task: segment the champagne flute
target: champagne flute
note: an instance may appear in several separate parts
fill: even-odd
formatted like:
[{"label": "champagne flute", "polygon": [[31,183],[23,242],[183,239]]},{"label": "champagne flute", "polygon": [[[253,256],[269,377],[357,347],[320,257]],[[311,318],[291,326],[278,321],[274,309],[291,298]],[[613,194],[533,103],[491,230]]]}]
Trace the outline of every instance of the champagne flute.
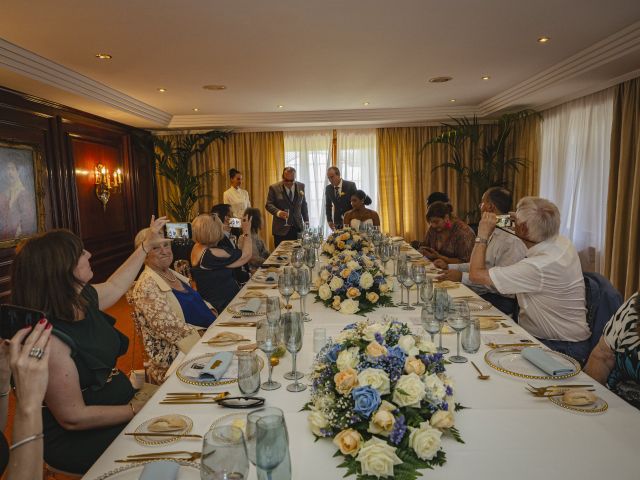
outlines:
[{"label": "champagne flute", "polygon": [[294,287],[293,272],[291,267],[285,267],[282,272],[278,278],[278,286],[280,294],[285,298],[286,303],[285,308],[289,309],[290,307],[289,302],[290,298],[294,291]]},{"label": "champagne flute", "polygon": [[381,245],[380,251],[379,256],[380,254],[380,260],[382,261],[383,265],[383,273],[387,274],[386,273],[388,261],[390,260],[391,256],[391,250],[392,248],[390,244],[384,241]]},{"label": "champagne flute", "polygon": [[456,340],[457,344],[457,354],[449,357],[449,361],[456,363],[464,363],[469,360],[465,357],[460,355],[460,332],[469,326],[470,316],[467,302],[463,300],[455,300],[449,314],[447,321],[450,327],[456,331],[457,336]]},{"label": "champagne flute", "polygon": [[306,296],[310,291],[311,286],[310,273],[308,269],[304,268],[300,268],[296,274],[295,289],[300,296],[300,307],[305,321],[310,321],[311,319],[308,313],[306,313]]},{"label": "champagne flute", "polygon": [[440,322],[435,318],[433,309],[433,305],[431,303],[427,303],[422,307],[421,316],[421,322],[423,327],[426,332],[430,334],[432,344],[435,343],[435,334],[440,331]]},{"label": "champagne flute", "polygon": [[309,248],[305,249],[305,263],[308,268],[309,268],[310,272],[310,279],[313,275],[313,270],[316,264],[316,253],[312,246]]},{"label": "champagne flute", "polygon": [[266,297],[266,316],[269,323],[274,323],[278,324],[281,316],[280,299],[277,297]]},{"label": "champagne flute", "polygon": [[433,294],[434,316],[440,324],[438,353],[444,354],[449,353],[449,349],[442,346],[442,331],[445,322],[448,305],[448,294],[445,288],[435,288]]},{"label": "champagne flute", "polygon": [[313,238],[313,246],[315,250],[316,257],[316,261],[320,260],[319,259],[319,250],[322,244],[323,239],[321,231],[321,227],[318,227],[317,232],[314,233]]},{"label": "champagne flute", "polygon": [[272,380],[272,376],[273,366],[270,360],[272,355],[280,343],[281,339],[281,327],[280,322],[272,322],[265,318],[257,321],[256,330],[256,341],[258,348],[265,353],[269,367],[269,371],[268,380],[261,385],[262,390],[274,390],[281,387],[280,383]]},{"label": "champagne flute", "polygon": [[400,256],[401,247],[401,243],[399,242],[394,242],[392,245],[391,256],[394,260],[394,276],[397,276],[398,266],[399,263],[401,259]]},{"label": "champagne flute", "polygon": [[424,304],[420,302],[420,296],[423,284],[425,283],[427,278],[426,273],[426,267],[423,265],[412,265],[411,270],[411,275],[413,280],[417,287],[417,296],[416,303],[412,306],[416,307],[419,306],[423,306]]},{"label": "champagne flute", "polygon": [[234,479],[241,480],[247,478],[249,471],[249,462],[247,450],[242,429],[228,425],[213,428],[204,435],[203,441],[201,463],[201,474],[200,479],[205,480]]},{"label": "champagne flute", "polygon": [[289,217],[290,213],[290,209],[286,209],[285,212],[287,213],[287,217],[285,221],[285,225],[283,226],[290,226],[290,224],[288,222]]},{"label": "champagne flute", "polygon": [[294,383],[287,386],[287,390],[291,392],[298,392],[306,390],[307,386],[298,382],[304,375],[296,370],[297,352],[302,348],[304,329],[304,322],[301,314],[297,312],[289,312],[283,316],[283,340],[287,349],[292,354],[292,371],[285,374],[284,378],[295,381]]},{"label": "champagne flute", "polygon": [[404,276],[406,272],[403,268],[399,268],[396,273],[396,277],[399,285],[400,286],[401,298],[399,303],[397,303],[397,306],[406,306],[407,304],[404,300],[404,291],[403,286]]},{"label": "champagne flute", "polygon": [[416,309],[410,304],[410,288],[414,285],[414,281],[412,276],[410,264],[406,263],[399,268],[398,274],[398,279],[407,290],[407,301],[406,306],[403,307],[403,310],[411,311]]},{"label": "champagne flute", "polygon": [[266,415],[256,421],[256,466],[260,471],[264,471],[268,480],[272,480],[272,474],[280,465],[286,459],[288,451],[288,439],[286,427],[283,416],[278,415]]}]

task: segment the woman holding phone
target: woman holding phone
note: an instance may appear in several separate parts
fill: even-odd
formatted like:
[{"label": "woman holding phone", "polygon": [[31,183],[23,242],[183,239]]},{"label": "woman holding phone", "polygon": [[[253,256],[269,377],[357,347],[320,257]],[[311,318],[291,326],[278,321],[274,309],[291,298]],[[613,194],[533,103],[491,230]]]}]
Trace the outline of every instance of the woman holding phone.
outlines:
[{"label": "woman holding phone", "polygon": [[54,468],[79,474],[86,472],[144,404],[134,398],[135,391],[127,376],[116,368],[116,360],[128,349],[128,338],[113,327],[116,319],[102,312],[117,302],[132,284],[149,251],[164,240],[161,232],[167,220],[163,217],[156,219],[152,217],[147,237],[125,262],[103,283],[90,285],[93,274],[89,260],[91,256],[77,236],[68,230],[54,230],[32,237],[18,246],[11,274],[12,303],[45,312],[53,328],[49,343],[49,379],[42,411],[44,430],[44,459]]}]

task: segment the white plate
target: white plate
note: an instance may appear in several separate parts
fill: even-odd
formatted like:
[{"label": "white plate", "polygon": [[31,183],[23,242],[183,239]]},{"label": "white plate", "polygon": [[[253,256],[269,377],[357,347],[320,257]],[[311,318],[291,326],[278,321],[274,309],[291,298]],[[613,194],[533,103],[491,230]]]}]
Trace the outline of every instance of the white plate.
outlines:
[{"label": "white plate", "polygon": [[555,351],[545,349],[545,353],[552,356],[559,362],[568,368],[575,369],[572,373],[565,375],[549,375],[521,356],[521,352],[525,347],[503,347],[490,350],[485,354],[485,360],[488,365],[497,370],[517,377],[535,379],[560,379],[573,377],[581,371],[580,365],[575,359]]},{"label": "white plate", "polygon": [[[146,464],[152,462],[136,462],[135,464],[127,465],[116,468],[97,477],[91,480],[138,480]],[[198,463],[181,461],[178,461],[180,467],[177,480],[200,480],[200,467]]]},{"label": "white plate", "polygon": [[484,300],[478,299],[471,299],[467,301],[467,303],[470,311],[479,311],[491,309],[493,305],[491,303]]},{"label": "white plate", "polygon": [[[246,427],[247,413],[241,413],[232,413],[218,418],[211,424],[210,429],[217,427],[224,426],[235,426],[241,429],[244,434]],[[241,420],[243,423],[242,427],[238,426]]]},{"label": "white plate", "polygon": [[[173,437],[138,436],[134,436],[135,440],[142,445],[153,446],[166,444],[175,442],[181,437],[177,436]],[[168,432],[162,432],[160,433],[174,434],[178,435],[183,434],[187,434],[192,430],[193,422],[190,417],[178,414],[172,414],[170,415],[180,417],[185,423],[185,427],[179,430]],[[135,431],[137,433],[152,433],[147,429],[151,423],[165,416],[150,418],[137,427]]]}]

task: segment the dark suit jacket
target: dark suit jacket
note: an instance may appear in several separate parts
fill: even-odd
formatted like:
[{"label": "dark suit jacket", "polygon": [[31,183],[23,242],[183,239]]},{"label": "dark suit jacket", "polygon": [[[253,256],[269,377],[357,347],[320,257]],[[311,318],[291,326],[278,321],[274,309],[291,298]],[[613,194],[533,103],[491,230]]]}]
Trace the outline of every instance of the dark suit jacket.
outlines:
[{"label": "dark suit jacket", "polygon": [[336,199],[335,189],[332,184],[327,185],[325,189],[326,217],[328,222],[338,225],[342,225],[344,214],[352,208],[350,201],[351,197],[357,190],[356,183],[342,179],[342,189],[340,197]]},{"label": "dark suit jacket", "polygon": [[[273,235],[283,236],[287,234],[291,227],[285,226],[285,222],[296,226],[299,231],[303,231],[303,224],[309,220],[307,203],[305,193],[305,187],[303,183],[295,182],[294,186],[295,192],[293,202],[289,199],[282,181],[271,185],[269,188],[267,200],[265,207],[267,211],[273,215],[272,226],[272,231]],[[277,217],[278,211],[285,211],[289,209],[289,217],[288,222],[284,219]]]}]

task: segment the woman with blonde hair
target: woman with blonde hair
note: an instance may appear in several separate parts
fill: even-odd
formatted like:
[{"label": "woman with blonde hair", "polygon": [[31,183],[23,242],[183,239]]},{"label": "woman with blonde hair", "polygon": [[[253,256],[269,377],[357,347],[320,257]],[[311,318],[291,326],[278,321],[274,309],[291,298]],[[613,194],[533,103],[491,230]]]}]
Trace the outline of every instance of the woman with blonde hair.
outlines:
[{"label": "woman with blonde hair", "polygon": [[233,269],[245,265],[252,258],[251,223],[251,218],[244,215],[241,224],[242,233],[238,241],[238,248],[222,247],[219,243],[224,237],[223,223],[216,215],[206,214],[201,214],[192,221],[192,233],[195,244],[191,253],[192,276],[195,281],[200,295],[214,307],[218,312],[222,312],[240,289],[233,275]]}]

